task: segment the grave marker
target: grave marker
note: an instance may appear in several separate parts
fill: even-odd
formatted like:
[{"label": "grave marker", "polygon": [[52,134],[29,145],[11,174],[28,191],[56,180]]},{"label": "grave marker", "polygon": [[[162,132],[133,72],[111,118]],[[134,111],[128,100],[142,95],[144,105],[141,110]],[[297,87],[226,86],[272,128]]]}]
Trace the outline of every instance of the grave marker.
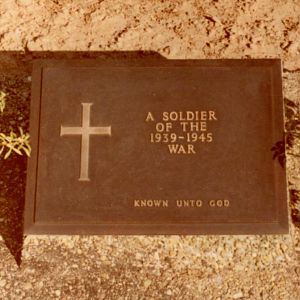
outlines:
[{"label": "grave marker", "polygon": [[47,233],[62,234],[248,234],[288,233],[286,173],[276,160],[272,159],[272,146],[284,138],[282,89],[280,60],[165,60],[105,61],[94,59],[81,60],[39,60],[35,62],[33,72],[30,134],[33,151],[28,163],[25,226],[25,233],[43,234]]}]

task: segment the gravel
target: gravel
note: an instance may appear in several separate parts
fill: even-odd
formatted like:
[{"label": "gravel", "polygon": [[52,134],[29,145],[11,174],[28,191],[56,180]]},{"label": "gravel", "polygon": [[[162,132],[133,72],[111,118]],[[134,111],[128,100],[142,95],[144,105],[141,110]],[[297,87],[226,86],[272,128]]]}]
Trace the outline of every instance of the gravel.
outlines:
[{"label": "gravel", "polygon": [[[297,223],[290,220],[290,235],[250,236],[28,236],[23,242],[22,227],[26,158],[14,156],[7,161],[0,160],[0,235],[0,299],[185,299],[255,299],[298,300],[300,293],[300,229]],[[296,104],[300,104],[300,49],[299,2],[290,0],[159,1],[130,1],[20,0],[2,0],[0,4],[0,68],[1,88],[10,94],[5,113],[0,119],[0,130],[8,132],[21,124],[27,130],[30,93],[31,59],[37,57],[73,57],[75,51],[83,51],[82,56],[97,55],[92,51],[120,51],[143,50],[155,51],[169,58],[254,58],[281,57],[283,61],[284,96]],[[300,190],[300,158],[294,155],[300,152],[300,142],[296,140],[287,157],[289,189]],[[295,200],[290,207],[296,214],[300,204]],[[60,51],[55,54],[47,51]]]}]

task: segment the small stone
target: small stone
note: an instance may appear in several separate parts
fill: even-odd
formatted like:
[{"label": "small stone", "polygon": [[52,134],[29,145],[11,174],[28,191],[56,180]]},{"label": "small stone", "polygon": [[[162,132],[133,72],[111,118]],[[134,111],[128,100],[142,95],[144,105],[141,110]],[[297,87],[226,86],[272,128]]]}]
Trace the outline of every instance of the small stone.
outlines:
[{"label": "small stone", "polygon": [[270,264],[272,261],[272,256],[270,255],[266,255],[262,257],[263,262],[266,264]]},{"label": "small stone", "polygon": [[6,280],[2,279],[4,280],[0,280],[0,287],[4,287],[6,284]]},{"label": "small stone", "polygon": [[58,298],[59,296],[60,298],[61,292],[60,290],[56,290],[55,293],[55,294]]},{"label": "small stone", "polygon": [[166,291],[166,295],[172,296],[170,295],[172,295],[172,291],[170,289]]},{"label": "small stone", "polygon": [[23,290],[28,290],[32,289],[32,284],[30,282],[26,282],[28,283],[25,283],[23,287],[25,289]]},{"label": "small stone", "polygon": [[235,299],[239,299],[243,297],[243,293],[241,291],[237,293],[232,296],[234,300]]},{"label": "small stone", "polygon": [[148,279],[144,282],[144,286],[146,289],[151,285],[152,281]]},{"label": "small stone", "polygon": [[135,259],[136,258],[138,260],[140,260],[142,258],[142,254],[140,253],[136,253]]}]

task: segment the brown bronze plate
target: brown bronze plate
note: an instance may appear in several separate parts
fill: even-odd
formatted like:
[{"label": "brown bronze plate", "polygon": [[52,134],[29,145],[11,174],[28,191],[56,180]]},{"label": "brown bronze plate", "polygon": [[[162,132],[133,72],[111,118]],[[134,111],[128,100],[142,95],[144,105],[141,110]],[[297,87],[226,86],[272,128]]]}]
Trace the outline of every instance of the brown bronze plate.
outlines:
[{"label": "brown bronze plate", "polygon": [[281,67],[280,60],[165,60],[105,61],[94,59],[77,60],[39,60],[34,63],[32,84],[31,126],[30,130],[33,152],[28,164],[25,223],[25,233],[30,234],[249,234],[288,233],[286,178],[284,170],[277,160],[273,160],[271,148],[284,137]]}]

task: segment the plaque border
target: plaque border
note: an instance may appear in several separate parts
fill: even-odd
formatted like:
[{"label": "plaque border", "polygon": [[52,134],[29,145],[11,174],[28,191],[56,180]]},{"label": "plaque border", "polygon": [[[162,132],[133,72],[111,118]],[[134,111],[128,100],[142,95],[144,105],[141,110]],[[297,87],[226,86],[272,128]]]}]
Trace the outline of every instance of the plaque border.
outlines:
[{"label": "plaque border", "polygon": [[171,224],[167,223],[161,224],[89,224],[37,223],[35,219],[36,205],[37,173],[38,166],[40,121],[43,77],[43,69],[51,67],[109,67],[168,67],[193,66],[218,68],[237,67],[264,67],[269,70],[271,78],[272,113],[273,127],[273,141],[281,141],[284,137],[284,107],[282,91],[282,65],[280,59],[207,59],[175,60],[159,59],[113,60],[91,59],[38,59],[33,62],[30,114],[30,131],[32,150],[31,158],[27,161],[26,195],[24,219],[24,234],[65,234],[94,235],[99,234],[143,235],[180,234],[189,235],[232,234],[236,235],[279,234],[289,234],[288,209],[287,204],[288,194],[285,170],[278,163],[274,163],[274,185],[276,197],[275,222],[258,222],[248,223],[242,222],[210,223],[181,223]]}]

